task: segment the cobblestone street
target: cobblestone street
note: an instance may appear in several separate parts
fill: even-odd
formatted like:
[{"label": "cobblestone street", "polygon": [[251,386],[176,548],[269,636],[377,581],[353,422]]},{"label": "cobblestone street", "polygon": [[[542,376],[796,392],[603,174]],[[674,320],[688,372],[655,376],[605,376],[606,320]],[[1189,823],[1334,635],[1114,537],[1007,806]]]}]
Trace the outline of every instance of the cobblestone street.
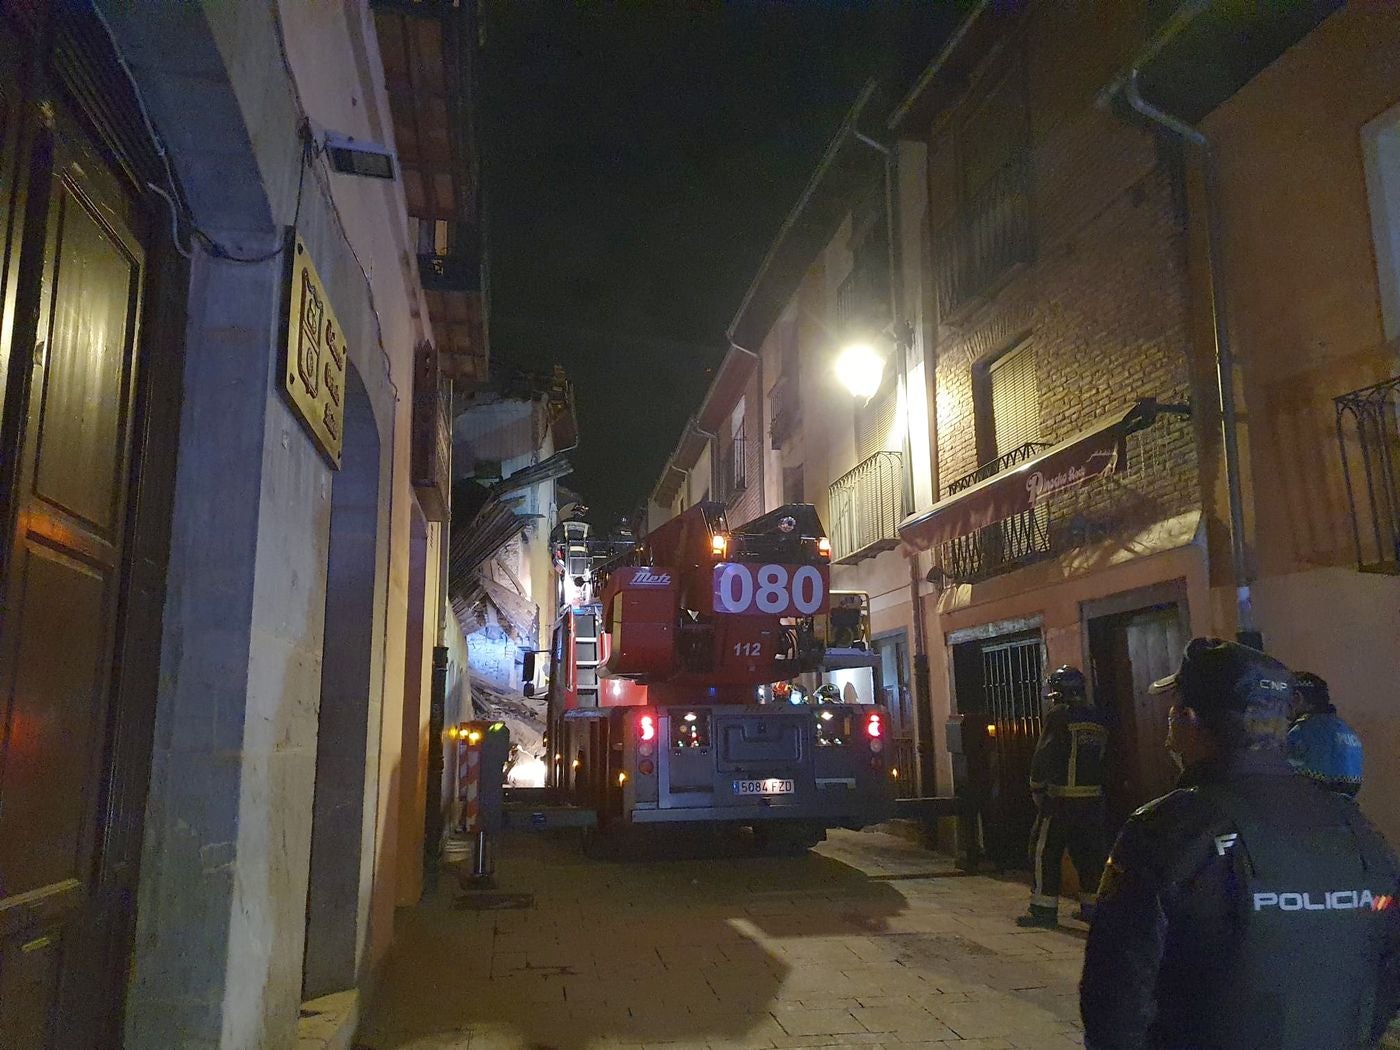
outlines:
[{"label": "cobblestone street", "polygon": [[423,1050],[639,1046],[727,1047],[900,1046],[1055,1049],[1082,1045],[1075,997],[1085,929],[1065,919],[1058,931],[1018,931],[1011,919],[1025,907],[1026,888],[1016,880],[956,873],[949,860],[889,834],[837,832],[806,857],[776,858],[748,856],[737,844],[689,843],[690,860],[584,858],[573,841],[516,835],[505,839],[494,892],[466,893],[446,874],[430,901],[402,914],[387,974],[358,1035],[363,1050]]}]

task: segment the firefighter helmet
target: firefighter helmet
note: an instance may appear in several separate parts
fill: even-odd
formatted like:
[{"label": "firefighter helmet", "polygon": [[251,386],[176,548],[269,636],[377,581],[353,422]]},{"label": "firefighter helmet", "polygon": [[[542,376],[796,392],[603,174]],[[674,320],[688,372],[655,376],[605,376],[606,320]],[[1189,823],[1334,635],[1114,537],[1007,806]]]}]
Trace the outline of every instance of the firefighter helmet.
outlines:
[{"label": "firefighter helmet", "polygon": [[1086,680],[1082,671],[1070,665],[1062,665],[1051,672],[1045,679],[1044,698],[1051,702],[1072,702],[1087,700]]}]

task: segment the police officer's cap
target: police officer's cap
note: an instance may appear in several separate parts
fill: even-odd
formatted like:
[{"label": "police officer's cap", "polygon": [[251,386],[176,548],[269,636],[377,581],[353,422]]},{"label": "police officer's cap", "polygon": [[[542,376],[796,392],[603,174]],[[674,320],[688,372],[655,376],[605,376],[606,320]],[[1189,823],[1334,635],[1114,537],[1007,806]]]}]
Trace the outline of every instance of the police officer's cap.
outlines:
[{"label": "police officer's cap", "polygon": [[1151,693],[1164,693],[1177,688],[1183,706],[1199,711],[1217,710],[1243,712],[1256,702],[1287,700],[1293,689],[1292,675],[1283,664],[1262,652],[1235,642],[1216,638],[1198,637],[1188,642],[1178,672],[1151,684]]}]

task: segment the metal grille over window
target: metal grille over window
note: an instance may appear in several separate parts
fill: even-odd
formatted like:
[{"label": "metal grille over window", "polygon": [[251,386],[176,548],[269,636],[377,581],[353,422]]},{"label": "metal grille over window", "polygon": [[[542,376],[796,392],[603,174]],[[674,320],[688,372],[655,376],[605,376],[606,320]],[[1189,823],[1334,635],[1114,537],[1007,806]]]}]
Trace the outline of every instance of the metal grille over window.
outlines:
[{"label": "metal grille over window", "polygon": [[1336,427],[1343,467],[1358,568],[1360,571],[1400,575],[1400,376],[1336,398]]},{"label": "metal grille over window", "polygon": [[746,488],[746,443],[742,427],[738,433],[722,448],[716,465],[715,484],[715,494],[717,499],[727,503]]},{"label": "metal grille over window", "polygon": [[1032,254],[1028,122],[1019,78],[1013,69],[969,115],[956,136],[960,197],[956,213],[935,238],[936,272],[940,309],[945,321],[989,291],[999,278],[1016,264],[1029,262]]}]

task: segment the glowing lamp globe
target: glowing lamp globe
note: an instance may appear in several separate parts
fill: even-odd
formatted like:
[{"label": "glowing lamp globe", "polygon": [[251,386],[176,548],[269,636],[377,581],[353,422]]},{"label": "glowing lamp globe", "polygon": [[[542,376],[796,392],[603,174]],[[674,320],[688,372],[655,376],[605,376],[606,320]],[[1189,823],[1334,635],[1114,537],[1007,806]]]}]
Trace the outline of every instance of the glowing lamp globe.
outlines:
[{"label": "glowing lamp globe", "polygon": [[835,369],[839,380],[855,396],[870,399],[880,387],[885,359],[873,348],[865,344],[854,344],[842,350],[836,361]]}]

